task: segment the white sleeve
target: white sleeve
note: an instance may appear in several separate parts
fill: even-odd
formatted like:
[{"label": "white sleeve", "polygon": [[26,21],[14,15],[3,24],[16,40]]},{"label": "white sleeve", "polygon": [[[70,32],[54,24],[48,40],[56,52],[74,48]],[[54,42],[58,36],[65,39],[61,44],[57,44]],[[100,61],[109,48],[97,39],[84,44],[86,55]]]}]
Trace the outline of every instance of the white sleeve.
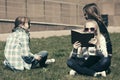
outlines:
[{"label": "white sleeve", "polygon": [[77,50],[76,54],[75,51],[74,53],[73,50],[71,52],[69,58],[73,57],[72,56],[72,54],[74,54],[75,53],[75,54],[79,55],[81,51],[81,47],[80,46]]},{"label": "white sleeve", "polygon": [[108,56],[108,55],[106,43],[106,41],[103,35],[101,35],[100,38],[100,48],[105,58],[106,57]]}]

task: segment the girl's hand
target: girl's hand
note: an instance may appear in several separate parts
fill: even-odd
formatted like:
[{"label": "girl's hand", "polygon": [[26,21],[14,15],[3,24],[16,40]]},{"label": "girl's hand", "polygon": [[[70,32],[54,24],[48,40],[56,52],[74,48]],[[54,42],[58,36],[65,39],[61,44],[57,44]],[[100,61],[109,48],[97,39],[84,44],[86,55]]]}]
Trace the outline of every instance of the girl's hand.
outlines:
[{"label": "girl's hand", "polygon": [[41,56],[39,55],[34,55],[34,57],[36,60],[40,60],[41,58]]},{"label": "girl's hand", "polygon": [[95,37],[93,38],[91,38],[91,39],[88,43],[96,45],[97,43],[97,38]]},{"label": "girl's hand", "polygon": [[81,43],[78,41],[77,41],[73,44],[73,48],[78,49],[80,46],[81,48]]}]

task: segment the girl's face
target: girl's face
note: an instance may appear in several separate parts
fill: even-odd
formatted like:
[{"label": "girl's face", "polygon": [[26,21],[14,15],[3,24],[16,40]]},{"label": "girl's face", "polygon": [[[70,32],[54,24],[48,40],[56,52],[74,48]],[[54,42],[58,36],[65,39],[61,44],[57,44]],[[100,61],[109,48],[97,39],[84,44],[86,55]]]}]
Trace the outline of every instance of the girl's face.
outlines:
[{"label": "girl's face", "polygon": [[97,28],[95,24],[91,22],[87,22],[85,25],[84,32],[91,33],[96,33]]},{"label": "girl's face", "polygon": [[90,19],[94,19],[93,15],[90,13],[84,12],[84,16],[86,20]]},{"label": "girl's face", "polygon": [[27,22],[26,21],[22,27],[23,28],[26,30],[29,30],[30,28],[30,23]]},{"label": "girl's face", "polygon": [[86,20],[90,19],[94,19],[94,11],[90,8],[83,10],[84,16]]}]

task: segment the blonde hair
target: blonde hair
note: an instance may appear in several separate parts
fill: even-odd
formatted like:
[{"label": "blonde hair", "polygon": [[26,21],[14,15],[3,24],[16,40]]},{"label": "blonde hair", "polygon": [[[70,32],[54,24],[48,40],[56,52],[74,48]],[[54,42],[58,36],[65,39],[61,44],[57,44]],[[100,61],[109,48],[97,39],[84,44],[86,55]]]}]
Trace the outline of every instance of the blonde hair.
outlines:
[{"label": "blonde hair", "polygon": [[[99,26],[97,22],[94,20],[90,19],[85,22],[87,23],[93,23],[95,25],[96,29],[96,35],[95,35],[97,39],[97,48],[99,48],[100,44],[100,37],[102,34],[100,32]],[[85,25],[84,27],[86,27]]]}]

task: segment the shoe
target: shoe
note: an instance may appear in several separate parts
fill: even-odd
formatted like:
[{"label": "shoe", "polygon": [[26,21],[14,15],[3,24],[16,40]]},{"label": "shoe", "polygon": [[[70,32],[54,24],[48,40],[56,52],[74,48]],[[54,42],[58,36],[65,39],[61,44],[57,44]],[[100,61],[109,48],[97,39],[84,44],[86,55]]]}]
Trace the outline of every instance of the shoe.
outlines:
[{"label": "shoe", "polygon": [[55,59],[51,58],[53,59],[47,59],[45,63],[46,64],[54,63],[55,61]]},{"label": "shoe", "polygon": [[106,77],[106,73],[107,72],[104,71],[100,72],[101,76]]},{"label": "shoe", "polygon": [[72,70],[70,70],[69,75],[73,76],[76,75],[76,71]]},{"label": "shoe", "polygon": [[3,63],[6,67],[8,64],[9,63],[5,60],[4,59]]},{"label": "shoe", "polygon": [[95,75],[95,77],[101,77],[99,76],[106,77],[106,72],[104,71],[100,71],[102,72],[97,72]]},{"label": "shoe", "polygon": [[[5,69],[8,69],[14,72],[17,71],[17,70],[16,70],[12,67],[10,67],[10,64],[5,60],[4,59],[3,63],[5,67]],[[18,70],[18,71],[19,71],[20,70]]]}]

